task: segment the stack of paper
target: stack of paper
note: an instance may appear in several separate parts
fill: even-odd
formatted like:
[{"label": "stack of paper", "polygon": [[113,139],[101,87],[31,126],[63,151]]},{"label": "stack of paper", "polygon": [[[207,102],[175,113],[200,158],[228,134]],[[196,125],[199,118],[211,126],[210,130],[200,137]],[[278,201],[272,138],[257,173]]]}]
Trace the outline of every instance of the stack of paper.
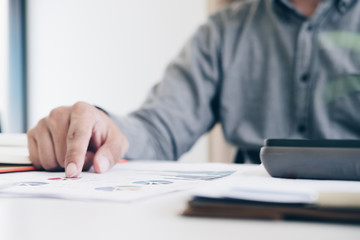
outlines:
[{"label": "stack of paper", "polygon": [[126,203],[145,199],[164,194],[193,188],[197,186],[204,186],[234,173],[234,167],[226,164],[183,164],[170,162],[159,162],[145,161],[143,162],[131,162],[118,164],[106,173],[101,174],[97,174],[92,171],[84,172],[77,178],[66,178],[63,172],[50,172],[38,171],[6,174],[0,175],[0,196],[9,197],[29,197],[56,198],[74,200],[90,200],[113,201],[122,202]]},{"label": "stack of paper", "polygon": [[26,171],[35,170],[31,163],[28,156],[29,156],[27,145],[26,134],[0,134],[0,173],[9,172],[22,171]]},{"label": "stack of paper", "polygon": [[360,223],[360,182],[352,181],[332,181],[310,180],[303,180],[272,178],[265,175],[249,176],[241,174],[233,176],[225,180],[215,184],[208,188],[198,191],[189,202],[184,214],[188,216],[206,216],[227,217],[250,218],[275,219],[299,219],[354,222]]}]

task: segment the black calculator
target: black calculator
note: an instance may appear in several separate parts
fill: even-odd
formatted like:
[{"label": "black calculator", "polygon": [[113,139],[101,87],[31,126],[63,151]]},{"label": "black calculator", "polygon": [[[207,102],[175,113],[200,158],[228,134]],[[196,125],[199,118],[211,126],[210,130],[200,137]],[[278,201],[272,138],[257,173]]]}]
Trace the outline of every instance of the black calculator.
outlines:
[{"label": "black calculator", "polygon": [[287,178],[316,179],[333,180],[351,180],[360,181],[360,140],[315,140],[293,139],[266,139],[264,145],[261,149],[260,154],[260,158],[265,168],[272,177]]}]

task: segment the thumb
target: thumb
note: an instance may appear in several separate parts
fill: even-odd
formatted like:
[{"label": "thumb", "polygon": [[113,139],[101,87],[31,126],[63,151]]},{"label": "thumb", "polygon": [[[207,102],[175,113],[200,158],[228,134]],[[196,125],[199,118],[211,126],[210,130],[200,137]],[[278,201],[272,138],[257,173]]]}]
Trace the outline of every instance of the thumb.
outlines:
[{"label": "thumb", "polygon": [[123,156],[126,152],[128,148],[128,144],[127,139],[123,139],[120,141],[116,141],[109,139],[107,139],[105,143],[98,149],[94,157],[93,163],[94,169],[96,173],[101,173],[105,172],[116,164],[118,163],[118,162]]}]

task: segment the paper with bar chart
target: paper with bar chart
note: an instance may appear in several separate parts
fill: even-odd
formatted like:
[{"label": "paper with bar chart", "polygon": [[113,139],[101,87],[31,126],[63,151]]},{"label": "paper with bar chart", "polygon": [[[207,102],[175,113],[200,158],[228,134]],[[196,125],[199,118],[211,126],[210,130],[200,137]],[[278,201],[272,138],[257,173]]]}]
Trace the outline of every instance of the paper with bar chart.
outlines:
[{"label": "paper with bar chart", "polygon": [[56,198],[76,200],[98,200],[107,201],[130,202],[136,201],[169,193],[193,188],[230,175],[235,172],[233,166],[225,164],[201,164],[158,162],[153,162],[146,161],[142,162],[133,162],[118,164],[112,169],[105,173],[101,174],[97,174],[92,171],[84,172],[77,178],[65,178],[64,172],[51,172],[39,171],[16,173],[11,173],[0,175],[0,196],[4,197],[8,196],[52,198]]}]

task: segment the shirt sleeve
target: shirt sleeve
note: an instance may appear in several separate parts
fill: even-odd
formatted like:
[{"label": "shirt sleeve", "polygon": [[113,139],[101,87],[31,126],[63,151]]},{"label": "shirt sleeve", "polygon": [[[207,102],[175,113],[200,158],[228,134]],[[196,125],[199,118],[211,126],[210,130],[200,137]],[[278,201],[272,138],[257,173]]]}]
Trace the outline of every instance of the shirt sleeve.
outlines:
[{"label": "shirt sleeve", "polygon": [[147,99],[140,109],[124,117],[117,117],[111,114],[110,115],[128,139],[130,144],[130,148],[125,157],[129,159],[160,159],[173,160],[177,159],[184,153],[189,150],[199,137],[212,128],[219,118],[217,113],[218,105],[219,82],[221,78],[220,47],[220,37],[219,28],[214,20],[210,20],[208,23],[200,27],[196,33],[185,46],[177,57],[167,68],[161,82],[152,88]]}]

